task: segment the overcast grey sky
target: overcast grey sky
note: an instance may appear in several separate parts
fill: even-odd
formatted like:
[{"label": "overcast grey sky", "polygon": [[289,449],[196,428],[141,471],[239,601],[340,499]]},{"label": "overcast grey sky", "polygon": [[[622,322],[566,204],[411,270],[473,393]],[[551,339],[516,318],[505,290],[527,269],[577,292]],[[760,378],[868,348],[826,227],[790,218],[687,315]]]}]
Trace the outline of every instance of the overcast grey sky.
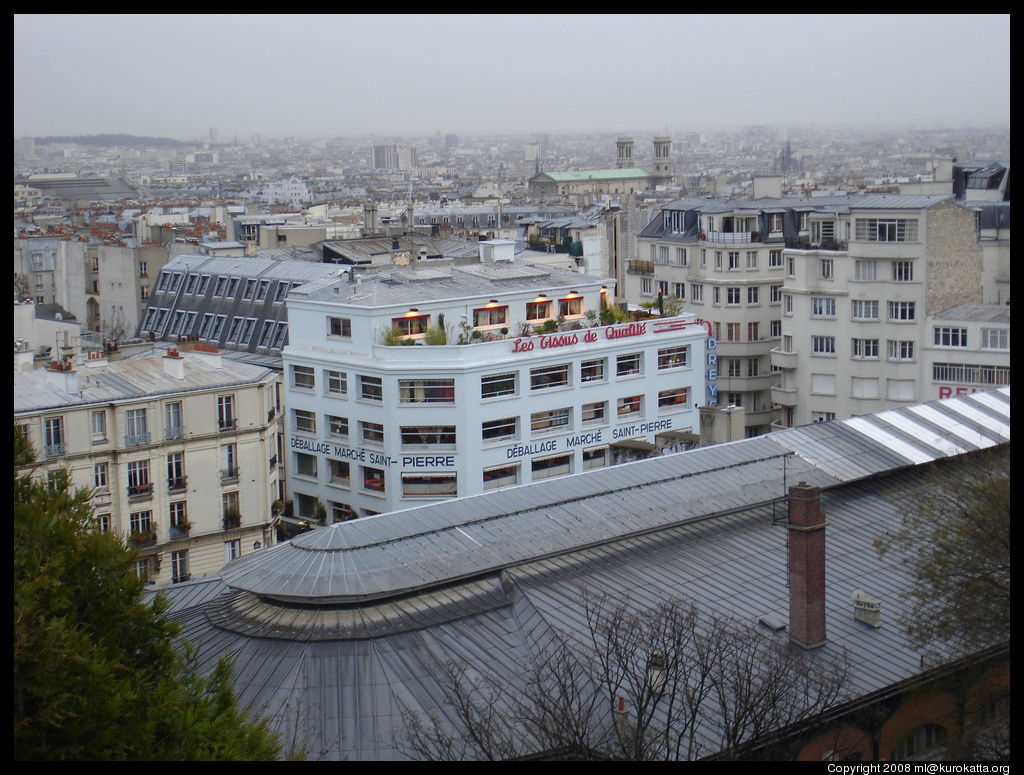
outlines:
[{"label": "overcast grey sky", "polygon": [[20,15],[14,25],[14,136],[126,133],[187,139],[217,128],[222,138],[254,134],[312,136],[462,134],[687,130],[744,125],[894,127],[1009,127],[1009,15],[484,15]]}]

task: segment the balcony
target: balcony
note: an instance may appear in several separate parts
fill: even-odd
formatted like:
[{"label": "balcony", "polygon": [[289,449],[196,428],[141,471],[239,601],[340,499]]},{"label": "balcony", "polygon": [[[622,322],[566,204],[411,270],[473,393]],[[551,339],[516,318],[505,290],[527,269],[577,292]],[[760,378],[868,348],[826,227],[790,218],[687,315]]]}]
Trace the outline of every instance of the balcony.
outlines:
[{"label": "balcony", "polygon": [[[704,233],[704,238],[708,243],[727,244],[749,244],[754,241],[759,241],[760,235],[755,232],[731,232],[709,231]],[[752,235],[757,234],[758,240],[754,240]]]},{"label": "balcony", "polygon": [[237,466],[220,470],[221,483],[224,484],[237,482],[239,478],[239,470]]},{"label": "balcony", "polygon": [[770,351],[771,365],[781,369],[795,369],[798,365],[799,355],[795,352],[786,352],[780,349],[774,349]]},{"label": "balcony", "polygon": [[627,262],[626,271],[629,274],[654,275],[654,263],[649,261],[644,261],[632,260]]},{"label": "balcony", "polygon": [[168,492],[171,493],[185,490],[187,487],[187,477],[183,476],[182,477],[172,478],[168,478]]},{"label": "balcony", "polygon": [[151,440],[151,434],[148,432],[140,432],[142,433],[128,434],[125,435],[125,446],[131,447],[134,446],[139,446],[149,444]]},{"label": "balcony", "polygon": [[143,483],[145,484],[129,485],[127,488],[127,494],[129,499],[144,499],[152,497],[153,486],[152,483]]},{"label": "balcony", "polygon": [[149,528],[151,529],[134,532],[130,534],[129,539],[130,544],[135,548],[145,548],[155,545],[157,540],[155,528]]},{"label": "balcony", "polygon": [[229,509],[224,511],[223,520],[223,529],[232,529],[240,527],[241,523],[241,515],[237,510]]},{"label": "balcony", "polygon": [[186,429],[182,426],[176,426],[174,427],[169,427],[165,429],[165,440],[172,440],[184,438],[186,434]]},{"label": "balcony", "polygon": [[177,540],[189,537],[191,527],[191,523],[185,522],[180,524],[172,524],[169,528],[169,535],[171,540]]},{"label": "balcony", "polygon": [[220,431],[229,431],[236,430],[237,426],[235,417],[228,417],[230,418],[218,419],[218,426]]},{"label": "balcony", "polygon": [[848,248],[848,243],[831,239],[823,239],[817,242],[812,242],[807,238],[787,238],[785,242],[785,247],[789,249],[829,251],[836,251],[845,252]]},{"label": "balcony", "polygon": [[798,393],[796,389],[777,387],[771,387],[771,401],[784,407],[795,407],[798,403]]},{"label": "balcony", "polygon": [[44,454],[47,458],[64,456],[65,452],[65,443],[57,443],[55,444],[48,444],[44,446]]}]

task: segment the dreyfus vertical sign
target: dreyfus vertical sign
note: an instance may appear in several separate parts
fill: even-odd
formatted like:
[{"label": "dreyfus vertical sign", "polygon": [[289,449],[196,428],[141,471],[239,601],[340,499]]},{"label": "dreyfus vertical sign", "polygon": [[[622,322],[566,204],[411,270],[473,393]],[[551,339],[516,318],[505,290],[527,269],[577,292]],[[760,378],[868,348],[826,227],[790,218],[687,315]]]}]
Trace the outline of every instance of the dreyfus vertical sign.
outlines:
[{"label": "dreyfus vertical sign", "polygon": [[707,354],[706,383],[707,405],[714,406],[718,404],[717,393],[717,383],[718,373],[717,366],[716,341],[714,337],[708,337],[706,346]]}]

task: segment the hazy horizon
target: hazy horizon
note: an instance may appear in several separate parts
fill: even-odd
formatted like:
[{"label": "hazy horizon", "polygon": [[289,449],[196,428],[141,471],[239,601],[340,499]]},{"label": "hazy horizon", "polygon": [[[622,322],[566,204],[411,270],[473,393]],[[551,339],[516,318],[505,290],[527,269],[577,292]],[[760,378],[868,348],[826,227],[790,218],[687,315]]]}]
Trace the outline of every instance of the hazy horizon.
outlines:
[{"label": "hazy horizon", "polygon": [[14,135],[20,137],[116,134],[192,139],[216,128],[222,141],[259,134],[268,137],[430,136],[437,132],[476,135],[569,134],[679,131],[750,126],[897,129],[1009,128],[1009,15],[14,15]]}]

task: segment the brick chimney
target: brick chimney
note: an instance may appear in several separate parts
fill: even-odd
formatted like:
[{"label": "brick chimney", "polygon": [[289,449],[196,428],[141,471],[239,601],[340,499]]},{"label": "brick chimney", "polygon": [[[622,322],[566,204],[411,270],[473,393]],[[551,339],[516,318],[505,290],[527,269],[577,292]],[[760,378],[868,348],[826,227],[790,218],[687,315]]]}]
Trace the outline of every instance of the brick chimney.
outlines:
[{"label": "brick chimney", "polygon": [[820,489],[802,482],[789,489],[788,549],[789,567],[789,629],[791,642],[808,649],[822,645],[826,641],[825,608],[825,518],[820,506]]}]

